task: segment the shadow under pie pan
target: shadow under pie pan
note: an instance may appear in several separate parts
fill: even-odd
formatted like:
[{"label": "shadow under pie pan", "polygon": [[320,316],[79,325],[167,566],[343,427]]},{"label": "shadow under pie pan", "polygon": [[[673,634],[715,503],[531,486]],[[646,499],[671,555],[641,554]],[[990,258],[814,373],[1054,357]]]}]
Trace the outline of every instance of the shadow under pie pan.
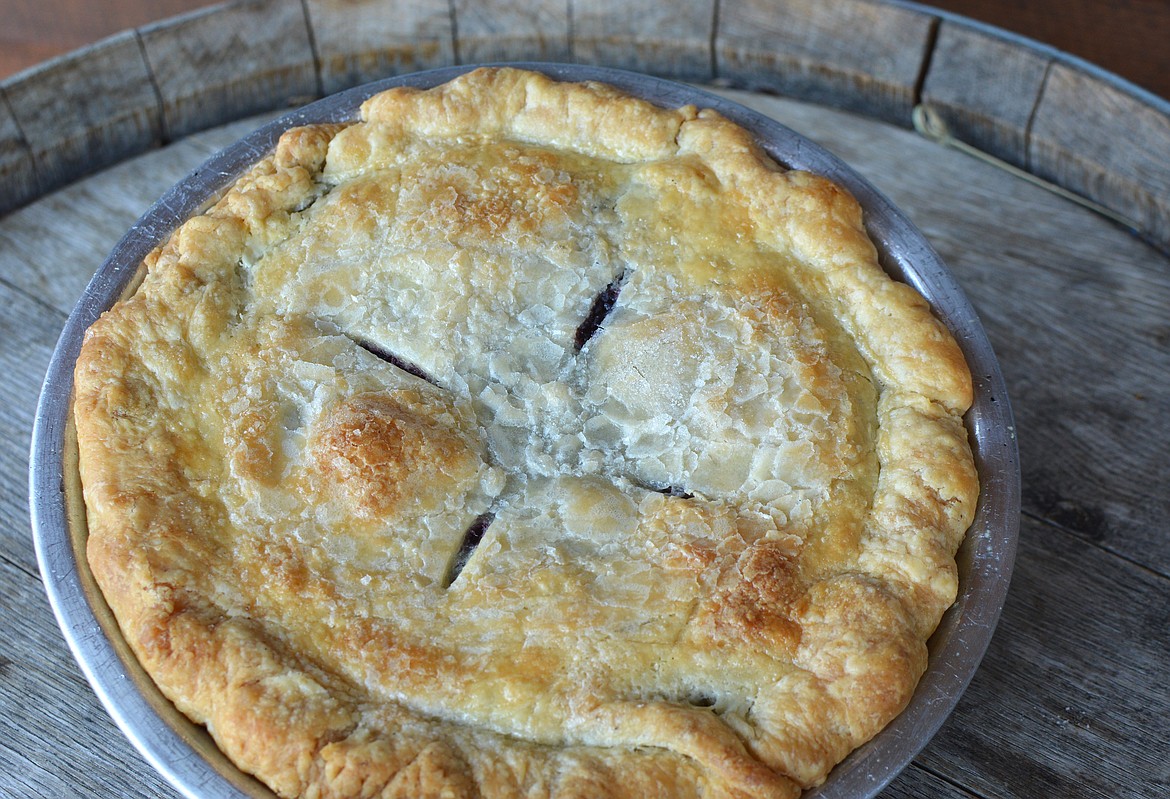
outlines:
[{"label": "shadow under pie pan", "polygon": [[[34,540],[47,593],[64,635],[94,691],[126,735],[153,766],[184,794],[193,797],[272,797],[271,791],[237,769],[217,748],[208,734],[181,715],[160,693],[133,657],[87,566],[84,553],[87,533],[71,414],[72,373],[86,329],[134,285],[143,258],[187,218],[195,214],[273,147],[281,132],[297,125],[355,120],[363,99],[393,86],[431,87],[447,81],[472,67],[457,67],[401,76],[340,93],[287,114],[216,155],[168,192],[131,228],[95,276],[69,318],[52,359],[42,391],[32,441],[30,485]],[[974,377],[974,404],[965,418],[982,486],[976,514],[958,555],[959,595],[929,642],[930,664],[905,712],[836,767],[823,785],[805,794],[823,799],[872,797],[888,784],[930,740],[956,705],[985,652],[1005,600],[1016,547],[1020,498],[1018,457],[1013,422],[1000,369],[976,313],[932,248],[901,212],[839,159],[780,124],[723,98],[686,86],[639,74],[575,65],[521,64],[559,80],[603,82],[664,107],[692,105],[714,109],[750,131],[773,159],[785,166],[824,175],[850,191],[863,206],[867,228],[887,272],[922,293],[958,341]]]}]

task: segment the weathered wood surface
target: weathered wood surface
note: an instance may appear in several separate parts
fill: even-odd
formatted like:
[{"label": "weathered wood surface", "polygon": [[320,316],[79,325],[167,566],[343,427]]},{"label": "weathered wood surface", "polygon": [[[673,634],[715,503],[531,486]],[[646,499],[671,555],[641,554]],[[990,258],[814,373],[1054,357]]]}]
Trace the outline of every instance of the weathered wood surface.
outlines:
[{"label": "weathered wood surface", "polygon": [[929,5],[1022,34],[1099,65],[1162,97],[1170,98],[1170,48],[1165,47],[1167,32],[1170,27],[1170,4],[1148,0],[1113,0],[1109,2],[1066,0],[1060,3],[1022,2],[1018,0],[930,0]]},{"label": "weathered wood surface", "polygon": [[165,140],[176,139],[193,132],[267,110],[299,104],[320,94],[317,70],[304,9],[300,0],[250,0],[196,12],[142,28],[139,34],[161,105]]},{"label": "weathered wood surface", "polygon": [[655,74],[662,77],[697,82],[708,82],[715,77],[715,68],[711,42],[716,23],[716,0],[699,0],[695,2],[673,4],[650,0],[601,0],[572,7],[572,53],[575,61]]},{"label": "weathered wood surface", "polygon": [[926,75],[919,100],[937,112],[958,139],[979,145],[980,149],[1021,168],[1027,168],[1028,126],[1051,59],[1043,52],[1021,47],[974,27],[945,22],[940,25],[932,55],[931,68]]},{"label": "weathered wood surface", "polygon": [[0,198],[0,214],[10,208],[19,206],[39,196],[41,192],[34,169],[31,151],[20,129],[5,97],[0,96],[0,186],[3,186],[3,194]]},{"label": "weathered wood surface", "polygon": [[570,8],[568,0],[452,0],[452,16],[454,20],[456,60],[460,63],[482,63],[513,60],[528,61],[570,61],[571,57],[569,41],[570,29]]},{"label": "weathered wood surface", "polygon": [[768,92],[850,110],[910,128],[914,106],[924,102],[934,107],[958,138],[1109,207],[1164,250],[1170,251],[1170,162],[1163,154],[1170,135],[1170,104],[1060,52],[928,7],[896,0],[688,0],[601,0],[591,3],[548,0],[237,0],[119,35],[0,84],[0,213],[90,172],[182,135],[388,75],[448,64],[509,60],[575,61],[635,69],[659,75]]},{"label": "weathered wood surface", "polygon": [[1022,46],[1020,40],[959,20],[943,20],[940,25],[919,100],[937,111],[956,137],[1047,180],[1108,207],[1165,250],[1170,250],[1170,160],[1165,157],[1170,144],[1170,103],[1121,84],[1087,64],[1073,62],[1048,49]]},{"label": "weathered wood surface", "polygon": [[[266,0],[236,3],[123,34],[0,84],[0,212],[36,201],[1,218],[0,222],[0,511],[0,624],[11,632],[0,639],[0,797],[177,797],[132,749],[89,690],[52,619],[33,557],[27,511],[27,456],[35,397],[56,337],[77,295],[121,233],[175,180],[256,122],[212,128],[226,120],[387,75],[460,61],[546,59],[583,61],[788,94],[820,105],[736,94],[833,149],[874,181],[924,229],[971,296],[999,353],[1015,408],[1024,479],[1024,515],[1016,574],[1003,620],[984,664],[948,725],[883,797],[1150,797],[1170,794],[1170,623],[1170,491],[1170,432],[1170,265],[1166,257],[1107,221],[1000,171],[908,133],[912,105],[924,101],[938,112],[957,137],[1121,212],[1165,251],[1170,249],[1170,106],[1062,54],[956,18],[879,0],[696,2],[471,2],[467,0]],[[826,108],[851,108],[892,125]],[[106,172],[75,182],[78,176],[113,164]]]},{"label": "weathered wood surface", "polygon": [[1095,198],[1130,218],[1138,229],[1147,232],[1156,242],[1170,242],[1170,217],[1165,213],[1170,196],[1170,114],[1165,113],[1164,106],[1118,90],[1115,86],[1099,81],[1090,73],[1062,64],[1053,64],[1046,82],[1043,102],[1038,105],[1032,125],[1029,149],[1029,170],[1058,184]]},{"label": "weathered wood surface", "polygon": [[381,4],[360,3],[349,0],[306,0],[306,12],[317,56],[322,90],[326,95],[386,76],[444,66],[454,62],[454,35],[453,18],[448,0],[403,0]]},{"label": "weathered wood surface", "polygon": [[41,191],[48,191],[68,183],[87,170],[89,163],[114,163],[147,149],[160,138],[162,121],[149,72],[134,32],[115,35],[93,46],[35,69],[3,88],[31,162],[30,168]]},{"label": "weathered wood surface", "polygon": [[894,122],[908,120],[915,101],[915,92],[929,48],[936,17],[917,9],[869,0],[843,0],[826,4],[817,0],[748,0],[721,5],[714,40],[716,76],[738,86],[773,92],[846,109]]},{"label": "weathered wood surface", "polygon": [[[1170,733],[1170,547],[1165,520],[1170,517],[1170,433],[1162,422],[1170,412],[1170,264],[1167,258],[1105,220],[1010,175],[891,125],[830,109],[771,97],[732,94],[829,147],[856,167],[910,215],[941,252],[981,314],[1004,370],[1015,410],[1024,478],[1024,515],[1013,587],[990,651],[955,713],[915,763],[881,795],[886,799],[914,797],[1152,797],[1170,792],[1170,769],[1164,752]],[[11,631],[0,643],[0,796],[176,797],[117,731],[89,689],[57,631],[36,570],[28,528],[26,454],[37,388],[65,314],[119,235],[163,190],[212,151],[252,126],[246,122],[227,129],[208,131],[74,184],[0,220],[0,361],[0,541],[0,623]]]}]

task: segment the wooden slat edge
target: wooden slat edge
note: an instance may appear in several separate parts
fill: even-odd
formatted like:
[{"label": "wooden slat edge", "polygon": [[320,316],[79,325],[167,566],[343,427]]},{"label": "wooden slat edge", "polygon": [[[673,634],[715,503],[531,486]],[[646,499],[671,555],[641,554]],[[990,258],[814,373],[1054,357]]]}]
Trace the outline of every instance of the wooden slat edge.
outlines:
[{"label": "wooden slat edge", "polygon": [[1019,168],[1026,168],[1028,128],[1052,60],[1052,54],[999,35],[995,31],[954,19],[942,19],[923,80],[920,101],[934,112],[954,137]]},{"label": "wooden slat edge", "polygon": [[1170,253],[1170,104],[1105,71],[1069,57],[1057,59],[1051,66],[1031,124],[1028,146],[1028,170],[1041,177],[1103,205],[1128,220],[1130,227],[1161,250]]},{"label": "wooden slat edge", "polygon": [[653,74],[660,77],[701,83],[713,81],[715,73],[712,45],[718,0],[702,0],[674,5],[656,0],[595,0],[586,4],[575,4],[572,8],[571,43],[574,61]]},{"label": "wooden slat edge", "polygon": [[458,64],[471,64],[504,61],[534,61],[567,62],[572,60],[570,41],[570,0],[531,0],[527,2],[512,0],[451,0],[455,34],[455,57]]},{"label": "wooden slat edge", "polygon": [[[136,33],[125,31],[21,73],[3,84],[3,92],[10,108],[15,127],[28,150],[38,193],[48,192],[82,176],[142,152],[159,143],[161,126],[159,105]],[[34,199],[25,192],[24,201]]]},{"label": "wooden slat edge", "polygon": [[938,18],[920,7],[877,0],[839,0],[830,4],[816,0],[743,0],[720,3],[714,42],[716,80],[733,87],[768,92],[856,112],[908,127],[920,77]]},{"label": "wooden slat edge", "polygon": [[1170,103],[1112,73],[1052,47],[994,27],[939,11],[941,23],[922,84],[921,102],[945,124],[948,133],[956,139],[1047,182],[1123,225],[1163,252],[1170,252]]},{"label": "wooden slat edge", "polygon": [[447,0],[305,0],[308,23],[314,41],[323,95],[327,95],[385,77],[449,65],[455,63],[455,35],[453,9]]},{"label": "wooden slat edge", "polygon": [[139,29],[145,55],[162,102],[164,133],[168,140],[246,116],[305,103],[320,95],[318,70],[304,4],[299,0],[248,0],[224,4],[166,20]]},{"label": "wooden slat edge", "polygon": [[0,215],[34,199],[42,193],[36,173],[31,150],[12,111],[4,89],[0,85]]}]

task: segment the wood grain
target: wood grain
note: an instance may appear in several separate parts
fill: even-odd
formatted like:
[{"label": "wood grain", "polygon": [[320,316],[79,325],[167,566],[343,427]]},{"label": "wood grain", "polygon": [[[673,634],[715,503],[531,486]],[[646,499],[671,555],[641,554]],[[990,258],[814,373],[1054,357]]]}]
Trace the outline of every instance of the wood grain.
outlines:
[{"label": "wood grain", "polygon": [[1170,4],[1156,0],[1063,0],[1059,2],[1020,2],[1016,0],[931,0],[928,5],[1008,30],[1087,60],[1165,98],[1170,100],[1170,48],[1166,48],[1167,32],[1170,28]]},{"label": "wood grain", "polygon": [[256,113],[301,104],[319,95],[320,91],[304,8],[299,0],[258,0],[226,4],[207,12],[201,11],[141,28],[139,36],[162,102],[164,134],[167,140]]},{"label": "wood grain", "polygon": [[1109,75],[1076,63],[1060,53],[1027,48],[1002,34],[959,22],[943,20],[922,89],[921,100],[940,114],[956,138],[1102,205],[1126,219],[1127,225],[1162,249],[1170,252],[1170,160],[1164,155],[1170,148],[1170,104],[1137,91]]},{"label": "wood grain", "polygon": [[109,36],[155,21],[216,4],[219,0],[0,0],[0,69],[0,78],[87,46]]},{"label": "wood grain", "polygon": [[1047,54],[1027,48],[981,29],[955,21],[944,20],[940,25],[920,99],[938,113],[955,137],[1016,166],[1027,168],[1028,128],[1052,57]]},{"label": "wood grain", "polygon": [[912,763],[908,768],[893,781],[880,795],[881,799],[980,799],[976,795]]},{"label": "wood grain", "polygon": [[2,708],[0,762],[5,774],[0,779],[0,795],[13,799],[80,796],[104,799],[178,799],[178,794],[146,763],[117,728],[87,684],[58,630],[38,579],[0,557],[0,584],[4,589],[0,611],[8,632],[0,646],[0,704]]},{"label": "wood grain", "polygon": [[[6,379],[0,381],[0,473],[6,477],[0,484],[0,528],[6,532],[0,539],[0,564],[24,574],[26,578],[39,575],[31,540],[28,534],[28,498],[27,481],[14,480],[13,476],[27,474],[28,454],[40,379],[43,375],[66,315],[55,312],[19,293],[0,280],[0,306],[6,309],[0,316],[0,368]],[[0,602],[16,601],[5,592],[0,592]],[[52,634],[52,627],[42,634]]]},{"label": "wood grain", "polygon": [[158,101],[135,33],[127,31],[24,74],[21,80],[4,83],[3,92],[24,141],[29,146],[40,191],[49,191],[92,171],[119,161],[153,146],[160,139],[161,127]]},{"label": "wood grain", "polygon": [[1170,241],[1170,121],[1170,104],[1130,93],[1106,77],[1059,61],[1052,67],[1034,117],[1029,144],[1029,168],[1037,174],[1098,201],[1133,220],[1139,230],[1164,246]]},{"label": "wood grain", "polygon": [[503,61],[571,61],[569,1],[564,0],[451,0],[456,36],[455,52],[457,63],[470,64]]},{"label": "wood grain", "polygon": [[447,65],[454,62],[454,34],[452,13],[447,0],[306,0],[306,7],[318,58],[322,92],[327,94],[389,76]]},{"label": "wood grain", "polygon": [[[925,5],[960,14],[1040,41],[1104,67],[1170,100],[1170,50],[1164,47],[1165,32],[1170,24],[1170,4],[1149,0],[1116,0],[1107,4],[1098,0],[1064,0],[1021,4],[1015,0],[935,0]],[[6,21],[0,32],[0,77],[89,44],[111,34],[215,3],[211,0],[0,0],[0,13]],[[574,8],[575,14],[591,9],[587,2],[584,9]]]},{"label": "wood grain", "polygon": [[815,0],[748,0],[720,5],[715,43],[716,77],[740,88],[767,91],[908,125],[916,91],[936,18],[910,7],[860,0],[826,3]]},{"label": "wood grain", "polygon": [[[27,475],[29,443],[40,378],[44,373],[66,316],[0,280],[0,363],[5,379],[0,381],[0,531],[0,619],[7,634],[0,637],[0,767],[0,795],[7,797],[101,796],[107,785],[127,782],[128,796],[149,797],[149,786],[159,784],[162,779],[148,773],[138,788],[117,775],[124,761],[134,763],[137,756],[106,715],[72,659],[49,608],[39,576],[29,530],[27,484],[19,478]],[[52,753],[85,751],[85,758],[57,758]],[[43,246],[39,261],[47,257]]]},{"label": "wood grain", "polygon": [[673,5],[653,0],[600,0],[573,6],[572,29],[572,48],[574,61],[651,73],[659,76],[695,82],[709,82],[714,76],[712,42],[715,20],[715,0]]},{"label": "wood grain", "polygon": [[1110,556],[1084,538],[1028,516],[1024,521],[1012,593],[999,631],[984,663],[956,712],[921,761],[930,771],[971,788],[977,795],[1019,799],[1038,797],[1157,797],[1170,793],[1170,768],[1165,760],[1166,722],[1170,709],[1170,691],[1166,679],[1166,654],[1170,649],[1170,593],[1167,579],[1127,560]]},{"label": "wood grain", "polygon": [[0,215],[37,197],[41,192],[36,176],[30,147],[20,130],[4,92],[0,88],[0,185],[3,189],[0,193]]}]

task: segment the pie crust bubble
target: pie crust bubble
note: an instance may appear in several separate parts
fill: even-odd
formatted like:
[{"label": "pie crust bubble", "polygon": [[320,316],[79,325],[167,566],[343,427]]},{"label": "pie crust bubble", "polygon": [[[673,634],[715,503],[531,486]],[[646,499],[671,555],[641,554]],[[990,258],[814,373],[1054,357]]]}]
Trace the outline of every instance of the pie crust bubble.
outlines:
[{"label": "pie crust bubble", "polygon": [[207,210],[187,221],[146,259],[143,283],[90,328],[76,366],[74,410],[88,524],[87,559],[132,651],[166,697],[211,735],[230,760],[281,796],[688,797],[797,797],[902,711],[927,665],[926,641],[958,591],[955,553],[972,519],[979,486],[962,416],[972,402],[972,379],[956,343],[920,296],[882,271],[856,200],[828,179],[775,164],[746,131],[711,110],[658,107],[600,83],[568,83],[516,68],[483,68],[431,89],[394,88],[367,99],[356,122],[293,128]]}]

